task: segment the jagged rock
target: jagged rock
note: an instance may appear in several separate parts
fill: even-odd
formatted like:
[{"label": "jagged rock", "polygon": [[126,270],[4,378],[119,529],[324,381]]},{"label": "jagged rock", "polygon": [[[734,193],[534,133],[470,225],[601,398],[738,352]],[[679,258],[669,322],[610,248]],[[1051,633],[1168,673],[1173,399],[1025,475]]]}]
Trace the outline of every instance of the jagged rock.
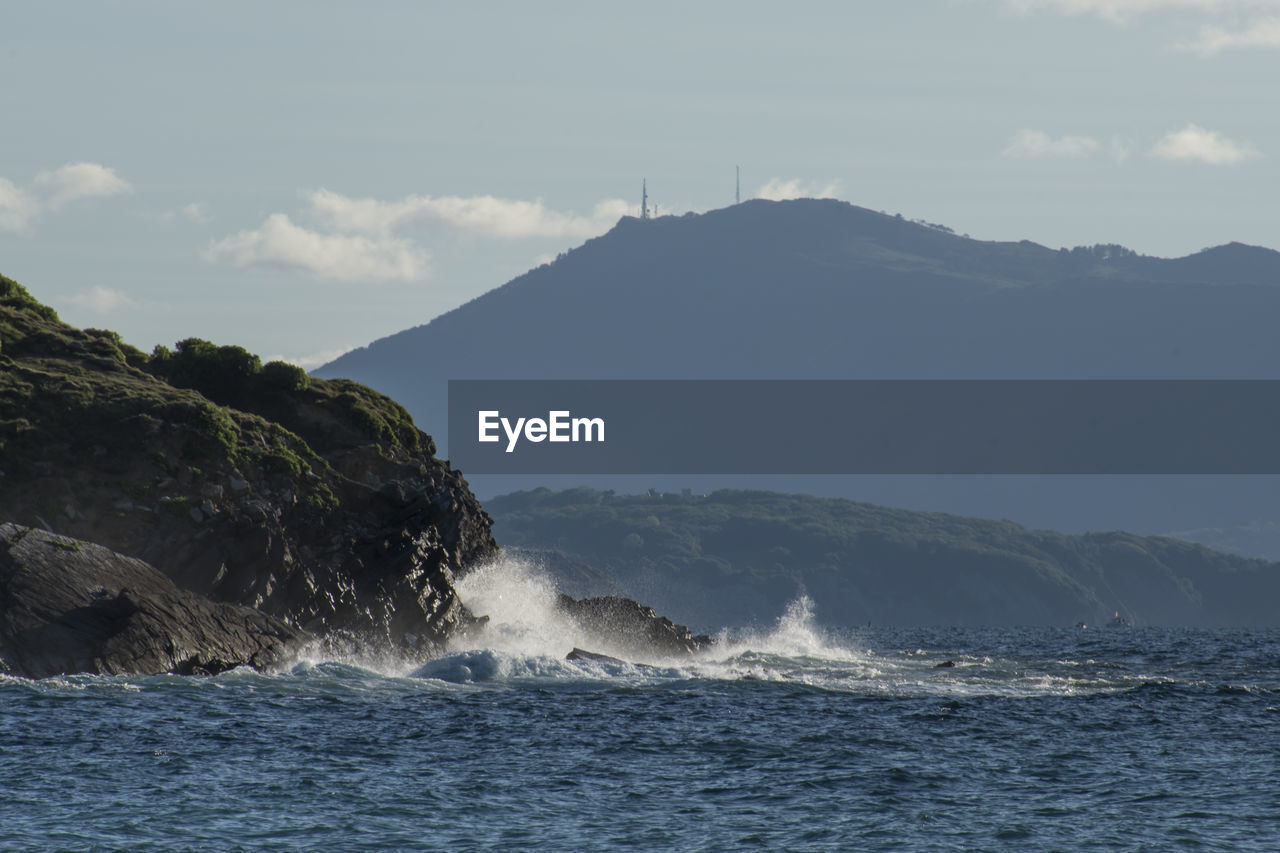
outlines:
[{"label": "jagged rock", "polygon": [[212,674],[246,664],[261,670],[278,664],[308,639],[307,634],[273,617],[242,606],[214,602],[178,587],[157,569],[140,560],[123,556],[101,546],[8,523],[0,525],[0,672],[33,678],[75,673],[124,674]]},{"label": "jagged rock", "polygon": [[[147,357],[109,332],[71,329],[14,282],[0,276],[0,465],[9,474],[0,490],[0,520],[35,526],[53,520],[57,532],[100,544],[152,564],[179,587],[214,600],[251,606],[300,628],[382,651],[391,646],[425,656],[440,651],[451,635],[476,623],[452,586],[453,577],[496,553],[488,518],[459,472],[435,457],[435,444],[393,400],[351,381],[310,379],[300,371],[267,369],[243,349],[191,339]],[[52,512],[70,502],[77,508],[74,520]],[[125,501],[149,512],[116,509]],[[87,451],[96,445],[109,451],[100,457]]]},{"label": "jagged rock", "polygon": [[655,668],[647,664],[627,662],[619,658],[575,647],[566,655],[565,660],[570,661],[617,665],[630,665],[645,670],[651,670]]},{"label": "jagged rock", "polygon": [[561,611],[570,616],[582,631],[598,641],[602,647],[620,651],[629,656],[688,656],[713,644],[712,638],[706,635],[696,635],[686,626],[673,624],[670,619],[658,616],[654,610],[630,599],[614,596],[609,596],[576,600],[561,593],[557,598],[557,605]]}]

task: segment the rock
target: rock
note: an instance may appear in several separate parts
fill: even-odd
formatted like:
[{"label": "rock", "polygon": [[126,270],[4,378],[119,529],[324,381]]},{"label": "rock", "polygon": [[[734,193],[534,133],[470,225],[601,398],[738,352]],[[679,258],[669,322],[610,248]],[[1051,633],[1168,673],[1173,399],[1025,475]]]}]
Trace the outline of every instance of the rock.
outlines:
[{"label": "rock", "polygon": [[654,610],[630,599],[614,596],[608,596],[576,600],[561,593],[557,599],[557,607],[574,621],[581,630],[592,638],[600,646],[628,657],[660,656],[665,657],[688,656],[711,646],[714,641],[708,635],[694,635],[687,626],[673,624],[671,620],[657,615]]},{"label": "rock", "polygon": [[572,661],[598,663],[614,665],[631,665],[646,671],[654,668],[649,665],[640,663],[632,663],[612,656],[594,652],[575,647],[565,657],[565,661]]},{"label": "rock", "polygon": [[[496,554],[491,522],[459,472],[435,457],[435,444],[396,402],[357,383],[295,377],[283,385],[270,371],[253,369],[242,350],[190,339],[186,355],[142,356],[100,332],[71,328],[9,280],[2,281],[16,297],[0,300],[0,330],[5,376],[13,378],[0,400],[0,465],[8,474],[0,493],[0,520],[38,527],[50,510],[74,498],[75,518],[53,517],[57,531],[145,561],[182,589],[212,600],[254,607],[285,622],[374,653],[411,649],[417,657],[440,653],[450,637],[479,623],[458,598],[453,579]],[[114,508],[125,501],[155,510],[131,513]],[[101,457],[83,452],[96,444],[108,449]]]},{"label": "rock", "polygon": [[0,672],[33,679],[72,673],[127,674],[212,674],[243,665],[263,670],[281,664],[310,637],[275,618],[242,606],[215,602],[177,587],[155,567],[93,544],[9,523],[0,525]]}]

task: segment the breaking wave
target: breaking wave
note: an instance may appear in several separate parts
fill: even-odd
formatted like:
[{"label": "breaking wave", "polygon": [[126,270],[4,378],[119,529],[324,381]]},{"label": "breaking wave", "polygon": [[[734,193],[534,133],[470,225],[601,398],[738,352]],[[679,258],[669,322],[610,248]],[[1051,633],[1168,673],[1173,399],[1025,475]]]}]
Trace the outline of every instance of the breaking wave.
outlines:
[{"label": "breaking wave", "polygon": [[876,652],[857,634],[824,629],[815,616],[816,603],[806,594],[793,599],[771,627],[752,631],[720,630],[713,647],[688,657],[612,658],[602,655],[576,660],[566,659],[572,650],[608,651],[556,606],[557,587],[535,564],[509,556],[474,570],[457,582],[458,592],[472,612],[489,616],[488,624],[472,636],[454,642],[446,654],[412,671],[414,677],[458,684],[497,685],[527,682],[594,679],[635,686],[664,684],[683,680],[772,682],[869,695],[1068,695],[1129,689],[1151,678],[1090,665],[1092,661],[1054,658],[1038,662],[1023,658],[967,654],[917,648],[906,651]]}]

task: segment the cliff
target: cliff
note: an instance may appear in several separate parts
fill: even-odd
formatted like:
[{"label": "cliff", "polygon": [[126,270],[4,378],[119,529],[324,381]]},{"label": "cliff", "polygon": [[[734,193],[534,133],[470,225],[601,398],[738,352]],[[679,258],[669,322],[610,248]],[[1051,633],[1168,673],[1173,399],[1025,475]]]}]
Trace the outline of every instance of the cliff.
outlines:
[{"label": "cliff", "polygon": [[435,446],[397,403],[352,381],[312,379],[291,364],[262,362],[241,348],[192,339],[145,355],[109,331],[70,328],[14,281],[0,276],[0,519],[93,542],[149,564],[186,592],[222,603],[243,606],[334,643],[393,648],[425,656],[438,651],[448,637],[474,623],[453,587],[454,576],[497,552],[488,517],[459,473],[434,456]]}]

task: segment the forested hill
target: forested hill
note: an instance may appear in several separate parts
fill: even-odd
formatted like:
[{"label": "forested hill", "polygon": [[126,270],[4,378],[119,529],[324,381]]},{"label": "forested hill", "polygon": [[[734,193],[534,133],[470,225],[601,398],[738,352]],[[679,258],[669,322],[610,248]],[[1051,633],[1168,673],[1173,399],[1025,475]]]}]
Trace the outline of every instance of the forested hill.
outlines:
[{"label": "forested hill", "polygon": [[759,491],[721,491],[705,496],[674,494],[622,495],[588,489],[536,489],[487,500],[497,539],[507,547],[538,550],[535,557],[582,595],[608,583],[653,603],[677,619],[702,627],[768,622],[800,591],[813,597],[821,623],[850,626],[868,623],[910,625],[1102,625],[1119,615],[1134,625],[1257,626],[1280,624],[1273,602],[1280,599],[1280,564],[1229,555],[1178,539],[1107,532],[1072,535],[1025,528],[1014,523],[891,509],[843,500]]}]

